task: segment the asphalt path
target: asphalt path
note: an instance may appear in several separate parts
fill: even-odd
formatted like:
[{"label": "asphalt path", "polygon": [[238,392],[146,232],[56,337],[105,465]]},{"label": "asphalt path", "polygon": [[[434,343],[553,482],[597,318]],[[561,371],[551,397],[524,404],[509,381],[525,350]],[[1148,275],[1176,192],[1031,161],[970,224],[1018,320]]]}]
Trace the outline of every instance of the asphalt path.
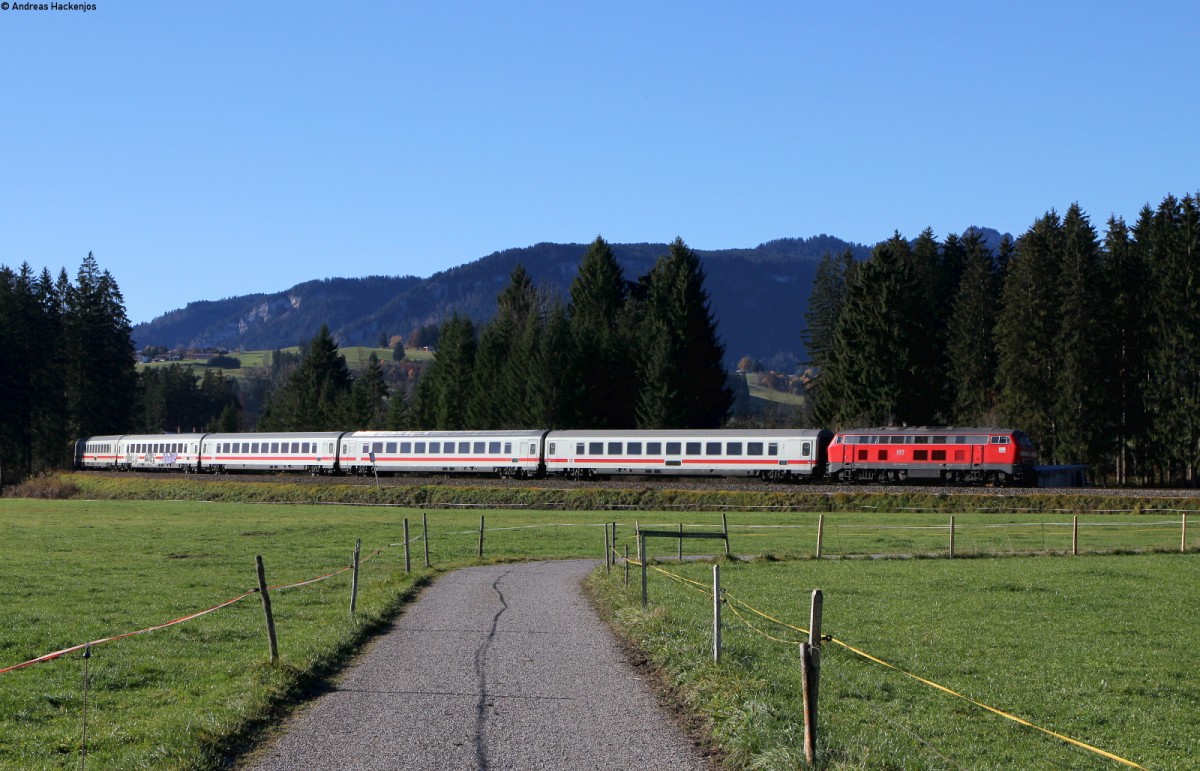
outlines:
[{"label": "asphalt path", "polygon": [[581,580],[596,564],[595,560],[505,564],[462,569],[440,578],[326,692],[292,719],[281,736],[256,756],[250,768],[271,771],[279,769],[595,769],[627,766],[660,769],[708,769],[700,752],[661,710],[650,687],[626,660],[618,644],[582,594]]}]

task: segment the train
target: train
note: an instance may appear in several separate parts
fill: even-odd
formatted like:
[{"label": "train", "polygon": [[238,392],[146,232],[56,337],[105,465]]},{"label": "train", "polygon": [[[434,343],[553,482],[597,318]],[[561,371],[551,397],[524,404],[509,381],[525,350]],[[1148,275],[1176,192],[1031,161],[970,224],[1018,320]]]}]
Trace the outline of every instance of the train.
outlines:
[{"label": "train", "polygon": [[754,477],[771,481],[821,481],[863,483],[897,483],[911,481],[948,484],[1036,485],[1036,449],[1026,433],[1009,428],[885,427],[833,431],[826,429],[373,431],[246,433],[206,433],[92,436],[76,441],[75,467],[86,470],[169,471],[188,473],[296,473],[356,475],[435,474],[489,475],[518,478],[554,477],[583,480],[631,475],[650,476]]}]

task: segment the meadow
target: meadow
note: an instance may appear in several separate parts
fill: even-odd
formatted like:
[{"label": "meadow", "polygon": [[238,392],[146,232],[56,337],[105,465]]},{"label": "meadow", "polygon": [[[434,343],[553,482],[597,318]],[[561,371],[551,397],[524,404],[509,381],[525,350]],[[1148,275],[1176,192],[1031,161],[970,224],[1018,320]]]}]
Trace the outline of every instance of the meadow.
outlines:
[{"label": "meadow", "polygon": [[[178,626],[95,646],[86,662],[79,652],[0,675],[0,768],[63,768],[80,766],[86,713],[87,763],[95,768],[212,768],[235,756],[305,695],[314,692],[437,571],[477,562],[479,516],[486,517],[485,561],[603,556],[602,522],[618,521],[618,551],[633,544],[633,525],[720,529],[720,513],[428,509],[432,570],[423,569],[422,541],[412,543],[412,574],[404,572],[401,520],[408,516],[412,539],[420,539],[422,510],[401,507],[178,501],[39,501],[7,498],[0,501],[0,586],[0,669],[65,647],[162,623],[241,595],[255,586],[254,556],[263,555],[269,585],[297,583],[347,567],[355,539],[364,544],[357,616],[349,617],[350,573],[273,594],[281,662],[269,664],[261,604],[257,594]],[[1176,721],[1196,709],[1195,692],[1179,674],[1195,671],[1195,628],[1180,613],[1196,599],[1195,555],[887,560],[811,560],[818,514],[734,511],[728,515],[733,553],[760,557],[753,564],[727,564],[729,589],[771,612],[806,619],[807,591],[822,583],[827,593],[826,627],[832,633],[930,675],[948,670],[972,696],[1067,723],[1054,728],[1103,744],[1110,736],[1103,718],[1125,725],[1103,707],[1113,694],[1138,709],[1130,737],[1111,744],[1163,768],[1199,749]],[[718,669],[704,665],[707,604],[655,578],[652,611],[644,614],[615,579],[596,584],[618,623],[671,673],[697,712],[713,716],[715,737],[739,767],[744,756],[765,767],[794,753],[795,704],[773,699],[794,671],[794,650],[743,641],[730,629],[730,659]],[[884,702],[903,713],[964,715],[975,711],[881,678],[855,661],[842,697],[830,696],[860,710],[830,720],[829,761],[869,769],[879,757],[897,758],[898,767],[928,767],[940,764],[869,710]],[[859,554],[938,554],[948,533],[942,514],[827,513],[824,547]],[[1070,548],[1070,519],[1030,514],[1004,529],[982,515],[958,529],[959,554]],[[1103,549],[1179,549],[1179,525],[1150,514],[1109,516]],[[1030,638],[1045,659],[1037,665],[1077,673],[1049,681],[983,665],[1000,648],[1029,649]],[[709,566],[674,563],[675,541],[659,541],[650,552],[701,578]],[[1116,632],[1095,626],[1096,608],[1131,613]],[[977,716],[960,733],[984,748],[1011,727],[972,735]],[[713,541],[687,541],[688,554],[713,553]],[[1115,641],[1115,650],[1080,646],[1082,638]],[[993,690],[1009,680],[1028,684],[1016,694]],[[942,589],[934,598],[908,594],[917,585]],[[989,625],[997,635],[983,653],[981,630]],[[1041,691],[1064,694],[1042,710]],[[1072,698],[1091,722],[1076,725]],[[940,750],[952,757],[965,750],[952,742]],[[1116,671],[1096,676],[1120,652]],[[937,720],[925,737],[950,731]],[[1034,753],[1056,744],[1037,736]],[[917,618],[939,622],[914,633]],[[1146,696],[1133,694],[1136,673]]]}]

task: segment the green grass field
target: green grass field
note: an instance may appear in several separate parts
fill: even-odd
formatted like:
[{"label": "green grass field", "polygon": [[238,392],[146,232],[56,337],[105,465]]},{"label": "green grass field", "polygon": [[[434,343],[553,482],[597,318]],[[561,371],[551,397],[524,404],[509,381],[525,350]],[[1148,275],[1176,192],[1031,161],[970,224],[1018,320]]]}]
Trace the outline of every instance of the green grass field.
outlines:
[{"label": "green grass field", "polygon": [[[793,626],[807,628],[811,589],[821,587],[824,597],[824,632],[889,663],[1031,722],[1151,768],[1190,768],[1200,756],[1200,734],[1194,726],[1200,705],[1200,636],[1194,616],[1200,581],[1195,555],[1154,555],[955,560],[894,560],[724,564],[721,585],[740,601]],[[732,768],[790,769],[803,766],[803,734],[797,645],[767,639],[725,610],[723,663],[711,663],[711,594],[650,571],[650,612],[641,611],[636,567],[630,589],[622,587],[621,570],[592,577],[618,624],[645,647],[694,709],[707,716]],[[823,645],[820,708],[821,762],[824,767],[864,769],[937,768],[1107,768],[1117,763],[1017,724],[828,643]],[[782,640],[801,641],[804,635],[751,614],[740,609],[761,631]],[[711,565],[665,565],[665,569],[711,586]]]},{"label": "green grass field", "polygon": [[[227,355],[239,359],[242,367],[234,369],[221,369],[226,377],[244,378],[252,371],[270,363],[272,351],[245,351],[231,353]],[[392,349],[352,346],[339,349],[347,360],[347,365],[353,373],[365,369],[370,354],[374,352],[381,361],[391,361]],[[162,368],[177,365],[193,369],[196,374],[202,374],[207,368],[201,359],[176,362],[137,363],[137,369]],[[427,351],[407,349],[405,353],[408,360],[423,362],[432,360],[434,353]],[[280,350],[290,353],[298,353],[301,349],[297,346],[291,346]]]},{"label": "green grass field", "polygon": [[[40,501],[0,499],[0,586],[0,669],[61,648],[158,624],[236,597],[255,585],[254,555],[262,554],[271,586],[306,580],[347,566],[355,538],[362,538],[364,556],[384,550],[363,564],[358,619],[349,619],[349,574],[273,594],[282,663],[268,665],[261,605],[256,595],[191,622],[95,647],[88,663],[88,765],[97,768],[215,767],[266,722],[334,669],[389,617],[427,571],[403,572],[402,519],[409,516],[413,538],[420,536],[420,510],[393,507],[144,501]],[[795,621],[806,617],[807,592],[818,584],[827,591],[826,631],[975,697],[1158,768],[1178,766],[1198,749],[1188,721],[1196,714],[1196,630],[1186,613],[1198,596],[1194,554],[937,560],[810,560],[729,565],[725,585],[743,600]],[[779,695],[794,674],[794,651],[729,631],[730,656],[720,669],[703,664],[707,607],[702,595],[653,578],[654,613],[628,607],[618,584],[601,582],[631,634],[673,669],[697,711],[717,716],[716,736],[737,766],[785,767],[795,751],[795,702]],[[847,767],[936,767],[941,760],[888,721],[916,720],[909,729],[965,767],[1002,767],[1008,759],[1052,757],[1054,766],[1095,763],[1047,738],[1008,726],[838,653],[829,652],[829,758]],[[83,727],[83,658],[77,653],[0,675],[0,768],[78,768]],[[633,526],[720,528],[719,512],[488,511],[484,546],[487,560],[603,556],[602,521],[618,521],[618,550],[633,543]],[[841,513],[826,515],[825,545],[864,554],[943,552],[948,517],[923,514]],[[735,554],[809,557],[815,545],[816,514],[735,512],[728,515]],[[985,527],[1005,521],[959,515],[958,552],[985,538],[1004,550],[1070,548],[1070,519],[1045,526],[1046,515],[1030,515],[1006,529]],[[430,509],[430,547],[435,569],[477,562],[479,510]],[[1149,515],[1108,519],[1113,526],[1092,529],[1110,539],[1106,548],[1178,548],[1178,532]],[[688,554],[713,553],[715,541],[687,541]],[[676,541],[658,541],[651,554],[675,555]],[[685,563],[680,569],[705,580],[709,567]],[[423,564],[419,540],[412,551],[414,568]]]}]

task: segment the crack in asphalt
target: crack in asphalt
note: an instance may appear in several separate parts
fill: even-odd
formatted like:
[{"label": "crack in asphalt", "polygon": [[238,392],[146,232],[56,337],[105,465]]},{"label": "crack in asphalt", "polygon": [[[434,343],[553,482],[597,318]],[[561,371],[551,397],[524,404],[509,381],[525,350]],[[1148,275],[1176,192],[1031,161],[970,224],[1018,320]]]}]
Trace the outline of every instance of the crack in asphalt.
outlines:
[{"label": "crack in asphalt", "polygon": [[499,587],[500,582],[512,571],[507,571],[497,577],[491,587],[496,593],[502,606],[494,615],[489,633],[475,653],[474,664],[478,687],[478,698],[476,706],[475,727],[475,742],[476,768],[482,770],[489,769],[486,738],[487,708],[491,706],[487,690],[485,665],[487,653],[495,638],[499,619],[509,609],[503,593]]}]

